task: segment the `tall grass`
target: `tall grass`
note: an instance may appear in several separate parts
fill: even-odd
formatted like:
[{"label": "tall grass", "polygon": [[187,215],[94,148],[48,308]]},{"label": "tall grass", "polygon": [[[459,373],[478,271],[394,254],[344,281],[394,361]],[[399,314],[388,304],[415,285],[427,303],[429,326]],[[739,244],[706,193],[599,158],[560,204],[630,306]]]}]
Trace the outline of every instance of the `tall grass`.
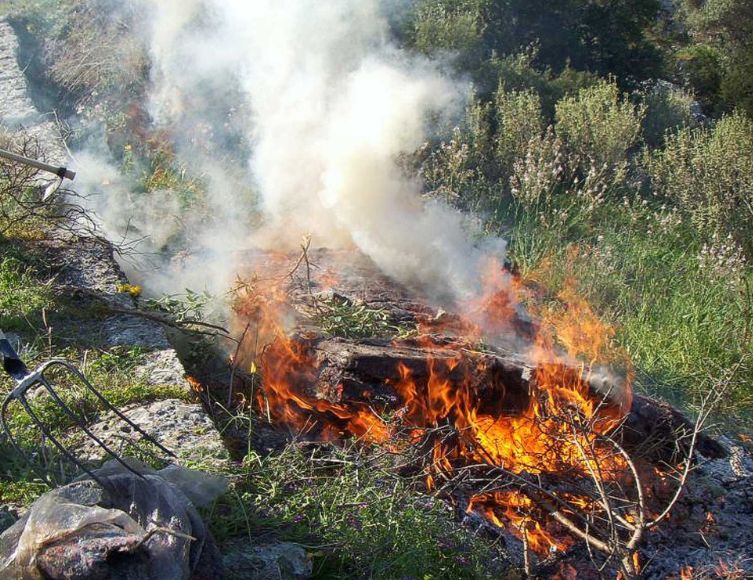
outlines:
[{"label": "tall grass", "polygon": [[[721,371],[753,356],[752,332],[753,320],[753,275],[748,267],[720,272],[709,249],[688,223],[683,222],[678,212],[639,203],[609,204],[600,210],[590,235],[573,236],[567,225],[545,228],[522,211],[514,229],[510,247],[513,261],[519,264],[525,276],[533,276],[554,293],[568,278],[617,329],[616,340],[630,354],[637,371],[637,387],[645,392],[664,397],[689,408],[694,400],[709,389]],[[753,364],[745,362],[725,403],[728,418],[750,422],[750,405],[753,400]]]}]

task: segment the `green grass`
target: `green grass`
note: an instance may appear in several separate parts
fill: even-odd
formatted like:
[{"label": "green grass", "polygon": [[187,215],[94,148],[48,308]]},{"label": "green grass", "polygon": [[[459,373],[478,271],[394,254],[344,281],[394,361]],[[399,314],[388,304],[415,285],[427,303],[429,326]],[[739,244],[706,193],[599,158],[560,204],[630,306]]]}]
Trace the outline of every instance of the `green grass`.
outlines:
[{"label": "green grass", "polygon": [[40,495],[49,489],[47,484],[41,481],[30,465],[23,461],[11,447],[6,442],[0,442],[0,504],[12,504],[28,506]]},{"label": "green grass", "polygon": [[[131,404],[171,398],[186,399],[191,397],[182,385],[151,385],[133,376],[135,369],[143,362],[148,352],[140,348],[113,347],[107,350],[88,348],[80,330],[80,322],[85,319],[101,319],[104,313],[96,304],[91,307],[83,306],[63,296],[56,296],[48,282],[52,276],[41,249],[37,244],[40,238],[39,231],[33,223],[18,223],[0,239],[0,329],[19,334],[23,346],[20,353],[29,367],[34,368],[50,358],[65,358],[83,370],[89,379],[113,405],[119,408]],[[28,505],[48,488],[33,470],[3,439],[0,443],[0,502]],[[95,421],[103,411],[101,403],[67,374],[55,374],[51,378],[60,395],[72,408],[89,422]],[[9,424],[15,436],[31,455],[37,454],[42,442],[40,434],[18,403],[12,403],[9,408]],[[48,396],[33,398],[32,407],[46,425],[61,437],[68,438],[66,430],[75,424]],[[2,372],[0,376],[0,396],[4,396],[13,386],[13,381]],[[57,344],[60,334],[80,337],[76,344]],[[46,465],[58,465],[51,450]]]},{"label": "green grass", "polygon": [[629,354],[637,370],[637,387],[644,391],[662,396],[687,407],[710,388],[723,371],[744,360],[731,390],[723,403],[723,410],[731,412],[745,423],[751,423],[750,405],[753,398],[753,351],[751,340],[753,301],[750,291],[753,275],[749,266],[726,276],[698,260],[703,245],[694,230],[681,222],[661,226],[662,212],[643,205],[627,207],[611,203],[592,232],[573,237],[553,229],[543,232],[520,221],[511,246],[512,258],[522,266],[524,275],[532,275],[554,294],[567,278],[574,280],[579,290],[616,329],[616,340]]},{"label": "green grass", "polygon": [[[39,225],[39,216],[12,223],[0,216],[0,316],[0,330],[17,333],[21,340],[21,356],[31,369],[52,358],[64,358],[82,370],[93,385],[118,409],[136,403],[142,404],[161,399],[190,399],[190,395],[183,385],[151,385],[133,374],[145,361],[148,351],[138,347],[114,347],[104,350],[96,347],[97,339],[82,330],[82,321],[99,321],[110,313],[97,302],[87,303],[75,298],[55,293],[53,283],[56,271],[50,267],[43,244],[44,234]],[[48,488],[35,471],[44,469],[49,477],[64,483],[63,471],[67,473],[71,466],[58,466],[58,455],[48,442],[45,446],[39,431],[17,401],[9,406],[8,424],[19,443],[35,461],[35,466],[27,464],[4,439],[0,439],[0,503],[28,505]],[[49,377],[62,399],[88,423],[93,423],[103,414],[104,408],[98,399],[66,372],[53,372]],[[45,425],[69,446],[83,435],[69,431],[75,422],[47,396],[32,396],[30,404]],[[0,373],[0,397],[9,392],[15,384],[4,373]],[[133,448],[128,452],[148,459],[143,449]]]},{"label": "green grass", "polygon": [[27,321],[29,317],[37,315],[43,309],[49,307],[52,303],[50,287],[42,282],[35,276],[33,267],[14,257],[0,257],[0,327],[6,331],[19,330],[28,327]]},{"label": "green grass", "polygon": [[413,488],[410,480],[397,476],[384,455],[380,458],[363,450],[329,447],[303,448],[292,442],[280,453],[262,457],[254,453],[247,456],[241,471],[235,473],[233,489],[204,514],[219,544],[235,537],[248,537],[259,543],[265,538],[296,542],[305,546],[314,560],[315,578],[483,578],[499,574],[506,568],[493,544],[455,523],[451,508],[442,501],[425,495],[422,491]]},{"label": "green grass", "polygon": [[[59,454],[49,443],[45,445],[38,430],[30,418],[17,402],[9,406],[8,425],[16,439],[29,456],[39,459],[38,452],[44,446],[46,450],[46,459],[33,466],[26,464],[5,442],[0,447],[0,502],[29,504],[47,489],[47,485],[40,480],[33,469],[53,470],[52,477],[57,479],[57,465]],[[150,385],[134,379],[132,372],[143,359],[146,353],[137,348],[115,348],[108,352],[87,352],[86,376],[111,404],[120,409],[134,403],[143,404],[157,400],[170,399],[188,400],[191,396],[182,385]],[[54,374],[49,378],[61,398],[81,417],[89,424],[95,423],[106,409],[97,398],[67,374]],[[49,430],[69,446],[83,438],[81,431],[71,432],[74,422],[49,396],[36,396],[31,399],[30,404],[35,413]],[[140,446],[129,447],[129,453],[151,464],[154,456]],[[71,348],[54,352],[57,357],[63,356],[81,368],[83,362],[75,357],[80,354]],[[0,380],[0,397],[12,387],[11,380],[3,376]],[[32,369],[38,361],[30,358],[29,363]],[[40,354],[40,361],[47,356]]]},{"label": "green grass", "polygon": [[[71,349],[55,352],[56,357],[66,357],[84,370],[88,379],[112,405],[119,408],[136,403],[147,403],[158,400],[171,399],[190,400],[190,394],[182,385],[152,385],[134,378],[132,372],[143,359],[145,354],[138,348],[114,348],[108,352],[94,352],[89,354],[85,369],[72,356],[75,351]],[[49,379],[61,398],[90,423],[105,409],[100,401],[67,372],[52,373]],[[51,430],[61,433],[74,425],[73,420],[57,405],[48,396],[34,398],[31,404],[34,411]],[[31,420],[19,405],[13,404],[10,408],[10,425],[25,444],[32,445],[37,435]],[[11,388],[10,381],[4,378],[0,386],[4,390]],[[28,362],[32,369],[36,364],[33,359]]]}]

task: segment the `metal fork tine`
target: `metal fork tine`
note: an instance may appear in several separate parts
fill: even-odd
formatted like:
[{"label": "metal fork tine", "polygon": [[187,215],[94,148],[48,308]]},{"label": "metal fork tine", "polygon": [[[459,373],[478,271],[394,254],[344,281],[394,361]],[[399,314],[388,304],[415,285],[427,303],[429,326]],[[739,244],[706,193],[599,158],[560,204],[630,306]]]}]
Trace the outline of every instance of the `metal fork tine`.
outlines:
[{"label": "metal fork tine", "polygon": [[33,470],[38,474],[45,483],[52,487],[53,483],[44,471],[37,469],[36,464],[23,449],[15,439],[9,426],[8,426],[6,417],[9,405],[16,397],[7,396],[3,402],[0,412],[0,427],[7,437],[13,448],[26,463],[31,466]]},{"label": "metal fork tine", "polygon": [[123,421],[140,434],[145,439],[170,456],[176,458],[175,453],[168,449],[157,441],[150,435],[126,416],[106,399],[88,380],[77,368],[64,361],[55,361],[57,363],[76,375],[76,376],[87,389],[94,394],[103,405],[109,410],[113,412]]},{"label": "metal fork tine", "polygon": [[95,442],[111,456],[129,471],[141,478],[145,480],[145,477],[126,463],[121,457],[114,452],[99,438],[90,430],[80,418],[58,395],[44,376],[42,375],[39,380],[40,384],[44,387],[57,404],[69,417],[73,419],[77,426],[83,430],[89,438]]},{"label": "metal fork tine", "polygon": [[37,427],[53,444],[65,457],[80,469],[85,472],[95,481],[103,487],[106,487],[106,483],[99,478],[90,470],[75,458],[54,436],[44,425],[43,423],[34,412],[23,395],[16,398]]}]

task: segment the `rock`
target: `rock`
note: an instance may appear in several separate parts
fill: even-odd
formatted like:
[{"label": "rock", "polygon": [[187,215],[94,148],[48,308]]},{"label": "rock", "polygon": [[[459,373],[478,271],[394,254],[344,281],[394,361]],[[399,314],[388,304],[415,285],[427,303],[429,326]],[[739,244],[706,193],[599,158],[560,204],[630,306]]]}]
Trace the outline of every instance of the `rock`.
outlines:
[{"label": "rock", "polygon": [[313,564],[304,548],[296,544],[288,543],[281,543],[258,546],[247,546],[248,539],[233,541],[224,551],[223,561],[227,579],[246,580],[304,580],[310,578],[313,572]]},{"label": "rock", "polygon": [[12,130],[23,129],[25,133],[36,138],[45,154],[45,161],[54,164],[64,164],[67,158],[66,151],[57,126],[49,115],[43,115],[38,111],[29,95],[28,82],[18,62],[19,43],[13,28],[5,19],[0,19],[0,79],[3,89],[0,95],[0,124]]},{"label": "rock", "polygon": [[136,368],[134,373],[137,379],[142,380],[151,385],[168,384],[185,386],[187,391],[190,388],[185,379],[185,370],[174,349],[165,349],[149,353],[144,358],[144,362]]},{"label": "rock", "polygon": [[163,328],[157,323],[137,316],[123,315],[118,315],[107,319],[102,325],[101,330],[105,345],[109,347],[116,346],[139,346],[158,349],[169,349],[170,345]]},{"label": "rock", "polygon": [[[174,399],[166,399],[143,405],[133,406],[121,410],[128,418],[177,455],[180,461],[191,461],[206,464],[223,464],[228,458],[228,452],[214,424],[201,405]],[[115,450],[121,450],[126,446],[126,441],[138,439],[138,434],[129,433],[130,428],[111,413],[107,413],[98,422],[91,426],[92,432]],[[81,455],[93,460],[103,456],[103,451],[87,439],[79,448]]]}]

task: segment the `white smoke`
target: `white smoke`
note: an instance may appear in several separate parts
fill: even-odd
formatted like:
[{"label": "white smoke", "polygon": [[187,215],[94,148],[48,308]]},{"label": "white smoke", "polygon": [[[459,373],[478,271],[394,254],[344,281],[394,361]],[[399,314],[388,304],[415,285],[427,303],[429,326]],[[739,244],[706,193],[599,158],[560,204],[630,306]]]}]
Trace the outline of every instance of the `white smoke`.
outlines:
[{"label": "white smoke", "polygon": [[[156,122],[170,129],[180,153],[205,175],[210,175],[210,200],[216,219],[195,236],[198,243],[226,253],[252,243],[278,246],[298,243],[303,235],[310,234],[316,246],[355,247],[370,257],[387,274],[401,282],[456,299],[479,291],[484,251],[474,246],[462,215],[436,202],[426,203],[420,196],[420,183],[404,175],[397,163],[399,156],[415,151],[430,135],[432,126],[461,116],[467,88],[443,76],[431,61],[401,52],[391,43],[384,2],[369,0],[144,0],[148,13],[152,67],[151,113]],[[248,198],[235,195],[242,183],[236,177],[220,179],[232,165],[232,155],[218,156],[216,148],[201,141],[202,130],[213,144],[238,137],[248,151],[249,179],[259,194],[265,225],[253,231],[249,225],[254,210]],[[217,110],[234,98],[238,112],[230,125]],[[234,263],[224,260],[225,278],[233,274]],[[496,241],[496,252],[503,249],[502,241]]]}]

